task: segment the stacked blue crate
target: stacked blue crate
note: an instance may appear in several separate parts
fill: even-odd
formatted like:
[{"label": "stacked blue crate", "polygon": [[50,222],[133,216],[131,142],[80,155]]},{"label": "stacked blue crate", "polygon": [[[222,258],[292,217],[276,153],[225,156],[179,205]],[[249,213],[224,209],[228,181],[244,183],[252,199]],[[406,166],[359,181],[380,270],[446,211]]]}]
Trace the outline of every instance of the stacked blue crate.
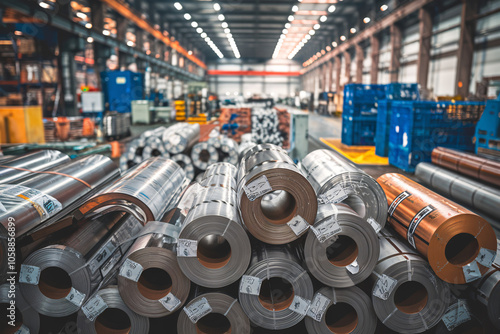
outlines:
[{"label": "stacked blue crate", "polygon": [[389,142],[389,163],[408,172],[413,172],[418,163],[431,161],[431,154],[433,149],[438,146],[457,149],[463,151],[474,151],[474,145],[473,140],[476,123],[484,109],[484,103],[478,102],[460,102],[454,103],[450,102],[418,101],[393,101]]}]

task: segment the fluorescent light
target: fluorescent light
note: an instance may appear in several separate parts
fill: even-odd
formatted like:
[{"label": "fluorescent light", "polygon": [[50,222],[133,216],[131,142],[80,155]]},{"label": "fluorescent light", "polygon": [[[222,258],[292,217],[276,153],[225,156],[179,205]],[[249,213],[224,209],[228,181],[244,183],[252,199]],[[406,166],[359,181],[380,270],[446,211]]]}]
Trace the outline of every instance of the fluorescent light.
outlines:
[{"label": "fluorescent light", "polygon": [[294,16],[292,15],[291,14],[288,18],[288,22],[289,20],[290,22],[294,20]]},{"label": "fluorescent light", "polygon": [[221,10],[221,6],[217,3],[214,3],[213,7],[215,11],[219,11]]},{"label": "fluorescent light", "polygon": [[102,34],[106,36],[109,36],[110,35],[110,31],[108,30],[103,30]]},{"label": "fluorescent light", "polygon": [[193,28],[197,28],[198,27],[198,23],[195,21],[194,20],[191,24]]},{"label": "fluorescent light", "polygon": [[200,36],[200,37],[205,38],[207,37],[207,35],[204,31]]},{"label": "fluorescent light", "polygon": [[336,10],[336,6],[335,5],[331,5],[330,7],[329,5],[328,12],[332,13]]},{"label": "fluorescent light", "polygon": [[232,36],[232,35],[233,34],[229,33],[225,35],[229,38],[233,37]]},{"label": "fluorescent light", "polygon": [[290,23],[286,23],[285,26],[286,29],[288,29],[292,26],[291,25]]},{"label": "fluorescent light", "polygon": [[178,10],[182,10],[183,7],[179,2],[175,2],[174,5],[174,7]]},{"label": "fluorescent light", "polygon": [[346,39],[346,38],[343,34],[340,38],[341,41],[345,41]]},{"label": "fluorescent light", "polygon": [[218,17],[219,21],[224,21],[225,20],[225,16],[223,14],[219,14]]},{"label": "fluorescent light", "polygon": [[193,53],[190,49],[188,52],[188,55],[192,55]]},{"label": "fluorescent light", "polygon": [[280,37],[280,39],[285,39],[286,37],[286,35],[285,34],[281,34]]},{"label": "fluorescent light", "polygon": [[82,19],[86,19],[87,17],[87,15],[81,12],[77,12],[76,15],[78,17]]},{"label": "fluorescent light", "polygon": [[224,31],[226,34],[230,33],[230,29],[229,28],[225,28],[227,29],[224,29]]},{"label": "fluorescent light", "polygon": [[331,51],[331,47],[330,46],[326,46],[326,50],[327,52]]},{"label": "fluorescent light", "polygon": [[223,27],[221,28],[228,28],[228,24],[226,22],[222,22],[221,26]]},{"label": "fluorescent light", "polygon": [[86,23],[85,26],[85,28],[90,29],[92,28],[92,24],[90,23]]},{"label": "fluorescent light", "polygon": [[337,47],[337,42],[333,41],[335,42],[332,42],[332,46],[335,47]]},{"label": "fluorescent light", "polygon": [[211,40],[210,37],[206,37],[205,40],[207,42],[209,42]]},{"label": "fluorescent light", "polygon": [[284,29],[283,28],[282,33],[286,35],[288,32],[288,30],[287,29]]},{"label": "fluorescent light", "polygon": [[134,46],[134,43],[131,41],[127,41],[127,46],[132,47]]},{"label": "fluorescent light", "polygon": [[314,30],[318,30],[320,28],[320,24],[316,24],[313,26]]},{"label": "fluorescent light", "polygon": [[51,8],[50,7],[50,5],[48,3],[44,2],[40,2],[39,5],[41,7],[45,9]]},{"label": "fluorescent light", "polygon": [[307,40],[310,40],[311,38],[311,34],[310,36],[309,34],[305,36],[306,41]]},{"label": "fluorescent light", "polygon": [[87,40],[88,43],[93,43],[94,39],[92,37],[88,37]]},{"label": "fluorescent light", "polygon": [[199,26],[196,30],[198,34],[199,32],[201,34],[203,31],[204,30],[200,27]]},{"label": "fluorescent light", "polygon": [[292,12],[297,12],[299,8],[297,7],[299,6],[295,5],[292,7]]},{"label": "fluorescent light", "polygon": [[20,36],[22,35],[22,32],[21,31],[17,31],[16,29],[15,34],[15,35]]},{"label": "fluorescent light", "polygon": [[184,16],[184,17],[186,20],[190,20],[191,19],[191,15],[189,13],[185,13]]},{"label": "fluorescent light", "polygon": [[324,22],[327,21],[327,16],[324,15],[320,17],[320,22]]},{"label": "fluorescent light", "polygon": [[380,8],[381,11],[386,11],[388,8],[389,7],[385,4],[383,4]]},{"label": "fluorescent light", "polygon": [[309,32],[309,35],[314,35],[315,34],[315,30],[311,29]]},{"label": "fluorescent light", "polygon": [[372,20],[368,17],[365,17],[363,20],[364,23],[366,24],[370,22]]},{"label": "fluorescent light", "polygon": [[352,34],[356,33],[357,29],[356,31],[356,27],[355,29],[354,27],[350,29],[351,34]]}]

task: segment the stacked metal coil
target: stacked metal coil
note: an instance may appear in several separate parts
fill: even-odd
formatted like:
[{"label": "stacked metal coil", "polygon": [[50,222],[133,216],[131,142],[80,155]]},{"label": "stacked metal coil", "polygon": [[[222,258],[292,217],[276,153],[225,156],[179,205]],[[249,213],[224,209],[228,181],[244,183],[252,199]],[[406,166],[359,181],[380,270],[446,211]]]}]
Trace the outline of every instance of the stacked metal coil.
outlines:
[{"label": "stacked metal coil", "polygon": [[343,203],[348,205],[359,215],[368,222],[373,225],[378,225],[377,229],[383,228],[387,218],[387,205],[382,189],[375,179],[342,158],[332,151],[322,149],[311,152],[302,160],[302,166],[304,173],[316,192],[319,201],[325,203]]},{"label": "stacked metal coil", "polygon": [[371,300],[367,294],[358,287],[354,286],[349,288],[339,289],[324,287],[318,290],[313,299],[308,314],[309,316],[305,318],[305,324],[309,334],[351,333],[352,334],[369,334],[375,332],[377,325],[377,318],[374,311]]},{"label": "stacked metal coil", "polygon": [[279,130],[279,120],[278,115],[275,109],[253,108],[252,111],[251,121],[252,125],[252,137],[255,142],[260,144],[264,143],[268,143],[276,145],[281,146],[283,145],[284,139],[283,134]]},{"label": "stacked metal coil", "polygon": [[399,174],[384,174],[377,179],[379,183],[385,191],[389,208],[389,216],[388,221],[397,233],[404,238],[417,250],[427,258],[429,263],[438,277],[449,283],[460,284],[468,283],[480,278],[491,266],[496,254],[496,239],[494,231],[486,220],[463,207],[443,197]]},{"label": "stacked metal coil", "polygon": [[139,235],[126,255],[118,277],[118,287],[123,301],[135,312],[143,316],[154,318],[164,317],[178,310],[185,303],[190,291],[190,281],[182,272],[177,262],[176,252],[179,230],[177,226],[161,222],[149,222],[139,233]]},{"label": "stacked metal coil", "polygon": [[452,198],[490,215],[495,217],[498,213],[498,209],[500,206],[500,190],[469,179],[463,176],[428,163],[421,163],[416,166],[415,174],[427,185]]},{"label": "stacked metal coil", "polygon": [[313,276],[325,285],[340,288],[350,287],[360,283],[370,276],[378,260],[380,247],[377,234],[371,226],[346,205],[340,204],[324,204],[319,206],[315,224],[311,227],[306,239],[304,248],[305,260],[307,267]]},{"label": "stacked metal coil", "polygon": [[236,169],[223,163],[216,164],[205,173],[205,187],[200,187],[189,211],[183,223],[179,238],[177,257],[179,265],[186,276],[195,283],[201,286],[212,288],[220,288],[235,282],[242,276],[248,267],[251,254],[251,245],[247,234],[239,219],[236,195],[234,188]]},{"label": "stacked metal coil", "polygon": [[[0,333],[38,333],[40,328],[40,316],[23,297],[21,293],[19,293],[19,285],[12,282],[0,285],[0,306],[4,317],[0,323]],[[13,323],[14,325],[8,324]]]},{"label": "stacked metal coil", "polygon": [[207,169],[207,167],[219,161],[219,154],[216,148],[207,142],[200,142],[195,145],[192,149],[191,154],[191,158],[194,166],[203,171]]},{"label": "stacked metal coil", "polygon": [[18,183],[29,177],[36,175],[36,172],[49,171],[71,161],[71,160],[67,155],[55,150],[44,150],[30,153],[18,157],[14,157],[8,160],[0,161],[0,180],[2,184],[7,184]]},{"label": "stacked metal coil", "polygon": [[103,131],[105,136],[114,138],[118,137],[125,136],[130,133],[131,118],[129,113],[121,113],[113,112],[115,113],[110,113],[104,116],[103,121]]},{"label": "stacked metal coil", "polygon": [[219,136],[213,137],[206,142],[217,149],[219,157],[219,161],[223,162],[227,162],[232,164],[237,165],[239,161],[239,147],[237,143],[233,139],[223,136]]},{"label": "stacked metal coil", "polygon": [[377,316],[384,325],[399,333],[420,333],[435,326],[441,319],[448,307],[451,299],[450,291],[447,284],[436,278],[428,264],[421,256],[396,238],[387,231],[383,231],[383,235],[380,238],[380,257],[372,276],[375,281],[372,292],[372,300],[374,309]]},{"label": "stacked metal coil", "polygon": [[195,176],[195,171],[193,163],[191,159],[188,155],[182,154],[176,154],[171,157],[171,160],[177,163],[184,171],[187,179],[189,180],[193,180]]},{"label": "stacked metal coil", "polygon": [[177,197],[175,195],[179,188],[185,187],[185,174],[181,167],[173,161],[163,157],[152,157],[127,172],[116,182],[105,188],[99,193],[84,203],[74,214],[77,219],[81,219],[85,216],[95,212],[99,212],[112,210],[128,212],[136,216],[141,221],[143,225],[150,221],[160,220],[165,213],[173,208],[176,204]]},{"label": "stacked metal coil", "polygon": [[166,150],[173,155],[188,151],[199,141],[200,135],[200,125],[196,123],[192,124],[182,123],[184,126],[174,129],[169,132],[164,132],[163,136],[163,140]]},{"label": "stacked metal coil", "polygon": [[295,248],[289,245],[277,246],[271,246],[263,244],[256,244],[253,248],[250,266],[240,282],[239,299],[241,305],[246,314],[255,325],[268,329],[276,330],[289,328],[300,322],[306,316],[308,304],[311,300],[314,292],[312,282],[307,272],[300,264],[303,260],[303,255],[299,248]]},{"label": "stacked metal coil", "polygon": [[248,150],[257,145],[255,142],[251,141],[246,141],[248,142],[243,142],[239,145],[238,150],[238,161],[240,161]]},{"label": "stacked metal coil", "polygon": [[78,313],[77,320],[77,325],[79,333],[88,334],[115,333],[143,334],[149,332],[149,322],[148,318],[139,315],[132,311],[123,301],[116,286],[109,286],[100,290],[94,295],[90,299],[82,308]]},{"label": "stacked metal coil", "polygon": [[[284,150],[271,144],[256,145],[247,151],[240,163],[238,174],[238,201],[240,208],[242,220],[250,233],[259,240],[271,244],[284,244],[295,240],[307,231],[314,222],[317,210],[317,201],[315,192],[311,185]],[[276,196],[262,196],[272,192]]]},{"label": "stacked metal coil", "polygon": [[146,145],[143,150],[142,155],[143,160],[147,160],[149,158],[153,156],[162,156],[168,158],[169,158],[169,154],[165,149],[163,142],[157,137],[151,137],[146,140]]}]

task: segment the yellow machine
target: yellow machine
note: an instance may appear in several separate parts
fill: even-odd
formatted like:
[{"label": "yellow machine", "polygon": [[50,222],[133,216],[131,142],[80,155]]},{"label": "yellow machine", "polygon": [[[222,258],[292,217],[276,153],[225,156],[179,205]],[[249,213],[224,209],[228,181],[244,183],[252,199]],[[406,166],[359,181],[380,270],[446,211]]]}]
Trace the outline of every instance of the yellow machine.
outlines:
[{"label": "yellow machine", "polygon": [[44,130],[41,106],[2,106],[0,109],[0,143],[45,143]]}]

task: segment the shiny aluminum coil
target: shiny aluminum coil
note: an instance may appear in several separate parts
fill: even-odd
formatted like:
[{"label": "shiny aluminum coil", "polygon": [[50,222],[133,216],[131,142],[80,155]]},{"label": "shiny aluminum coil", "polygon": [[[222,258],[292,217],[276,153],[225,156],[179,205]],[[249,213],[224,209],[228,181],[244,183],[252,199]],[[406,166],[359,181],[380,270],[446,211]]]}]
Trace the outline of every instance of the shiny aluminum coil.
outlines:
[{"label": "shiny aluminum coil", "polygon": [[437,278],[433,273],[427,262],[416,252],[385,229],[380,238],[380,256],[372,277],[375,282],[372,292],[372,302],[377,316],[384,325],[399,333],[420,333],[435,326],[441,319],[449,305],[451,299],[451,295],[447,284]]},{"label": "shiny aluminum coil", "polygon": [[100,210],[112,210],[129,212],[135,215],[144,225],[149,221],[160,220],[166,212],[172,209],[177,202],[176,192],[179,188],[183,187],[185,179],[185,174],[181,167],[173,161],[163,157],[152,157],[130,170],[117,181],[104,189],[98,194],[84,203],[74,214],[77,219],[80,219],[87,215]]},{"label": "shiny aluminum coil", "polygon": [[0,161],[0,183],[5,184],[19,183],[25,179],[37,175],[36,173],[32,173],[32,171],[38,172],[51,170],[71,161],[71,160],[67,155],[55,150],[44,150],[30,153],[4,161]]},{"label": "shiny aluminum coil", "polygon": [[236,181],[237,169],[233,164],[223,162],[219,162],[209,166],[203,175],[199,183],[204,187],[215,186],[227,187],[236,190]]},{"label": "shiny aluminum coil", "polygon": [[196,123],[194,124],[188,125],[172,132],[169,136],[164,135],[163,139],[166,150],[172,154],[177,154],[188,151],[192,147],[199,141],[200,135],[200,125]]},{"label": "shiny aluminum coil", "polygon": [[341,158],[335,153],[329,150],[322,149],[311,152],[302,160],[302,167],[308,180],[312,185],[317,195],[320,202],[333,203],[341,202],[348,205],[362,217],[367,221],[373,219],[383,228],[386,222],[387,216],[387,204],[384,197],[384,192],[378,183],[370,176],[350,163]]},{"label": "shiny aluminum coil", "polygon": [[496,254],[496,237],[493,229],[486,220],[463,207],[437,194],[415,182],[399,174],[386,174],[379,177],[378,181],[384,190],[389,204],[389,216],[388,221],[397,233],[407,240],[417,250],[428,259],[429,263],[438,277],[449,283],[458,284],[465,284],[480,278],[491,266]]},{"label": "shiny aluminum coil", "polygon": [[263,328],[276,330],[289,328],[300,322],[305,315],[303,311],[304,301],[311,301],[314,293],[312,282],[306,270],[299,264],[302,260],[300,250],[289,245],[275,246],[260,244],[253,248],[251,264],[241,282],[239,296],[240,304],[252,323]]},{"label": "shiny aluminum coil", "polygon": [[[176,249],[179,228],[171,224],[160,222],[149,222],[139,233],[138,237],[126,255],[126,259],[122,266],[118,278],[118,285],[121,296],[126,304],[135,312],[141,315],[153,318],[163,317],[171,314],[181,308],[187,300],[190,290],[190,281],[182,272],[177,262]],[[174,300],[179,303],[170,304],[166,301]],[[129,276],[126,270],[131,270]]]},{"label": "shiny aluminum coil", "polygon": [[190,180],[194,180],[195,172],[194,167],[191,159],[188,155],[182,154],[177,154],[173,156],[172,155],[171,160],[172,160],[178,164],[184,171],[186,176],[186,179]]},{"label": "shiny aluminum coil", "polygon": [[223,137],[223,135],[218,135],[214,137],[210,137],[207,141],[208,144],[216,148],[216,149],[220,149],[221,144],[221,140]]},{"label": "shiny aluminum coil", "polygon": [[193,146],[191,153],[191,158],[193,163],[195,167],[199,168],[201,170],[206,170],[209,165],[216,163],[219,159],[219,154],[216,148],[212,146],[206,142],[201,142]]},{"label": "shiny aluminum coil", "polygon": [[[35,310],[41,314],[56,317],[63,317],[78,311],[81,305],[69,300],[75,290],[77,294],[84,294],[83,302],[94,292],[98,289],[101,282],[109,275],[113,275],[113,267],[125,253],[132,243],[131,241],[125,242],[130,239],[140,231],[141,225],[134,217],[120,213],[112,213],[86,223],[78,230],[64,240],[52,245],[40,249],[29,255],[23,263],[21,270],[21,277],[24,268],[33,268],[40,273],[38,281],[34,279],[27,283],[20,282],[20,291]],[[115,259],[114,263],[110,264],[109,259]]]},{"label": "shiny aluminum coil", "polygon": [[[241,160],[238,172],[238,198],[242,220],[250,233],[259,240],[271,244],[284,244],[293,241],[306,232],[308,227],[314,223],[317,209],[317,199],[313,188],[284,150],[271,144],[262,144],[249,149]],[[265,197],[261,195],[272,192],[277,196]],[[294,230],[295,226],[300,227]]]},{"label": "shiny aluminum coil", "polygon": [[241,160],[247,151],[257,145],[255,142],[251,141],[247,141],[241,143],[238,148],[238,161],[242,161]]},{"label": "shiny aluminum coil", "polygon": [[141,134],[141,138],[148,139],[152,137],[162,138],[163,134],[167,129],[166,127],[162,126],[161,126],[154,129],[148,130],[144,132]]},{"label": "shiny aluminum coil", "polygon": [[[40,326],[40,316],[23,297],[19,290],[19,284],[11,285],[9,282],[4,284],[0,285],[0,306],[2,309],[2,314],[8,317],[0,322],[0,333],[38,333]],[[11,301],[15,301],[14,307],[15,327],[8,324],[12,319],[7,316],[13,313],[7,308],[11,307]]]},{"label": "shiny aluminum coil", "polygon": [[428,163],[419,163],[416,168],[415,173],[425,184],[453,199],[457,200],[492,216],[496,216],[500,207],[500,190],[470,179],[458,174]]},{"label": "shiny aluminum coil", "polygon": [[[148,318],[139,315],[132,311],[123,301],[116,286],[109,286],[98,291],[92,298],[78,313],[77,322],[78,333],[87,334],[98,334],[105,333],[116,334],[120,333],[137,334],[144,334],[149,332],[149,322]],[[101,310],[103,311],[92,320],[83,312],[88,309],[91,318]],[[96,305],[101,309],[96,310],[92,305]]]},{"label": "shiny aluminum coil", "polygon": [[337,289],[329,287],[324,287],[318,290],[313,299],[310,310],[311,316],[305,317],[305,325],[309,334],[324,334],[339,333],[362,334],[373,334],[377,326],[377,318],[374,311],[371,300],[368,295],[355,285],[349,288]]},{"label": "shiny aluminum coil", "polygon": [[314,229],[318,231],[340,228],[340,232],[334,234],[326,232],[318,237],[311,229],[308,233],[304,248],[305,260],[307,267],[313,276],[326,285],[339,288],[344,288],[356,285],[370,276],[378,260],[380,247],[377,234],[373,228],[350,208],[342,204],[324,204],[319,206]]},{"label": "shiny aluminum coil", "polygon": [[195,178],[194,181],[198,183],[200,183],[203,179],[204,175],[203,173],[199,173]]},{"label": "shiny aluminum coil", "polygon": [[239,161],[238,146],[238,144],[233,139],[227,138],[222,138],[220,142],[222,142],[221,143],[219,151],[219,156],[221,161],[230,163],[234,165],[237,165]]},{"label": "shiny aluminum coil", "polygon": [[[179,238],[177,257],[179,265],[186,276],[195,283],[203,287],[218,288],[228,285],[238,280],[244,273],[248,267],[251,254],[251,245],[247,234],[238,217],[236,202],[236,193],[232,188],[217,186],[201,187],[196,196],[193,204],[183,223]],[[193,244],[193,249],[189,252],[185,244]]]},{"label": "shiny aluminum coil", "polygon": [[[177,333],[188,334],[229,333],[248,334],[252,332],[249,319],[243,311],[237,299],[225,293],[219,292],[208,292],[200,295],[191,300],[184,308],[181,312],[177,324]],[[187,313],[191,315],[191,320]]]},{"label": "shiny aluminum coil", "polygon": [[170,157],[169,153],[166,151],[162,141],[159,138],[155,137],[149,137],[146,142],[146,146],[144,147],[142,156],[143,160],[145,160],[153,156],[162,156],[168,158]]}]

